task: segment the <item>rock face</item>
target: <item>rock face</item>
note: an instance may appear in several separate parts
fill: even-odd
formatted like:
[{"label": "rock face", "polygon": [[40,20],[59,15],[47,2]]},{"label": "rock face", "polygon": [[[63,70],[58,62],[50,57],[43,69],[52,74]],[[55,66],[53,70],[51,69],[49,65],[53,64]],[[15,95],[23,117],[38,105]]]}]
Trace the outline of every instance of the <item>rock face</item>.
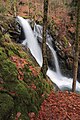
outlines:
[{"label": "rock face", "polygon": [[19,37],[21,33],[21,28],[17,21],[16,22],[15,18],[7,16],[0,16],[1,19],[0,24],[0,29],[4,35],[5,34],[7,33],[11,35],[10,36],[13,40],[18,41],[19,41]]},{"label": "rock face", "polygon": [[[55,30],[50,26],[49,27],[49,31],[52,37],[53,37],[53,41],[51,42],[53,42],[53,46],[57,53],[59,61],[59,63],[61,71],[62,74],[68,77],[73,77],[73,70],[72,72],[73,67],[73,63],[74,49],[73,50],[74,46],[75,34],[75,30],[73,33],[69,31],[67,31],[67,35],[62,37],[61,39],[60,36],[58,34],[57,30],[53,31]],[[78,80],[80,83],[80,77],[79,79],[80,73],[80,54],[79,57],[79,62],[78,66],[79,64],[78,71]]]},{"label": "rock face", "polygon": [[[64,74],[68,76],[68,77],[72,77],[72,73],[73,61],[73,53],[72,50],[73,52],[72,47],[71,45],[70,48],[65,45],[65,41],[58,40],[60,41],[56,40],[55,43],[57,53],[59,61],[59,64],[63,75]],[[64,73],[64,71],[65,71],[65,72]]]},{"label": "rock face", "polygon": [[62,74],[66,75],[64,76],[72,77],[72,73],[73,61],[73,45],[71,44],[72,42],[68,39],[66,38],[68,37],[63,36],[61,39],[58,35],[58,31],[56,29],[55,32],[53,28],[50,23],[49,27],[49,31],[53,39],[52,44],[53,42],[53,46],[56,51],[57,55],[58,55],[59,63]]}]

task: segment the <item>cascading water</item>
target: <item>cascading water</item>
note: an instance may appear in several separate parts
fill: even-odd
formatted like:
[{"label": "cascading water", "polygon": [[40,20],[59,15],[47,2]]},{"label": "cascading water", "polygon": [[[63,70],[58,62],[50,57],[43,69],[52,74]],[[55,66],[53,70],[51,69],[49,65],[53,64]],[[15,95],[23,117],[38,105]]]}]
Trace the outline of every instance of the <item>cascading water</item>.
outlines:
[{"label": "cascading water", "polygon": [[[18,18],[20,22],[20,23],[23,28],[25,35],[26,39],[24,40],[22,44],[26,45],[26,43],[31,52],[34,57],[40,66],[42,66],[42,60],[43,62],[42,58],[42,54],[41,49],[36,38],[39,37],[42,41],[42,27],[40,25],[36,25],[35,23],[34,34],[27,20],[23,19],[23,18],[18,16]],[[50,37],[48,33],[47,36],[47,44],[49,47],[54,57],[56,69],[56,72],[52,71],[49,67],[47,73],[47,74],[49,77],[60,89],[67,88],[71,89],[72,87],[72,81],[74,81],[70,78],[65,77],[61,75],[60,69],[59,67],[57,58],[56,53],[52,47],[52,42],[51,42],[52,40],[51,35]],[[80,91],[80,82],[79,84],[77,80],[76,86],[76,90],[79,91]]]},{"label": "cascading water", "polygon": [[[56,52],[52,47],[52,38],[47,32],[47,42],[46,43],[50,49],[52,53],[52,55],[54,59],[56,70],[57,73],[60,78],[61,76],[61,74],[59,66],[57,57]],[[36,37],[36,40],[38,36],[40,38],[40,42],[42,42],[42,28],[43,30],[42,26],[38,25],[35,23],[34,29],[34,33]]]},{"label": "cascading water", "polygon": [[51,51],[54,58],[54,59],[56,70],[57,75],[60,77],[62,76],[60,70],[57,57],[56,52],[48,43],[47,44]]},{"label": "cascading water", "polygon": [[28,48],[29,48],[31,53],[34,57],[40,66],[42,66],[42,55],[41,50],[36,39],[35,38],[32,30],[27,20],[23,19],[22,17],[18,16],[17,18],[19,19],[20,23],[23,28],[25,36],[26,39],[24,40],[22,44],[26,46],[28,46]]},{"label": "cascading water", "polygon": [[[43,27],[39,25],[38,26],[35,22],[34,30],[34,34],[36,38],[39,38],[39,41],[42,42]],[[52,37],[48,34],[48,30],[46,35],[47,37],[47,41],[48,45],[52,46]]]}]

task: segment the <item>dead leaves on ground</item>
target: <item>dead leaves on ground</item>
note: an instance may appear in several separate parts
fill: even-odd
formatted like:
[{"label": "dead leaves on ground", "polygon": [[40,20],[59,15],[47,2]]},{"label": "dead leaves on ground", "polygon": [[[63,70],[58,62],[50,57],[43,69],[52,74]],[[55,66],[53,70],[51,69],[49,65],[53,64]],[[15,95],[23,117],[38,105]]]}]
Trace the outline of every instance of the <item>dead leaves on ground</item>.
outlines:
[{"label": "dead leaves on ground", "polygon": [[35,68],[31,65],[30,66],[28,61],[27,63],[27,60],[19,57],[17,56],[12,56],[11,59],[11,61],[15,63],[18,71],[18,78],[19,80],[23,80],[24,79],[24,75],[22,71],[22,70],[26,64],[27,66],[28,64],[29,68],[34,76],[37,76],[38,74],[38,73]]},{"label": "dead leaves on ground", "polygon": [[46,101],[45,99],[44,101],[39,112],[38,118],[35,120],[80,120],[80,95],[77,95],[76,93],[60,92],[59,92],[56,94],[52,92]]},{"label": "dead leaves on ground", "polygon": [[17,112],[15,119],[15,120],[19,120],[20,115],[21,117],[21,112]]}]

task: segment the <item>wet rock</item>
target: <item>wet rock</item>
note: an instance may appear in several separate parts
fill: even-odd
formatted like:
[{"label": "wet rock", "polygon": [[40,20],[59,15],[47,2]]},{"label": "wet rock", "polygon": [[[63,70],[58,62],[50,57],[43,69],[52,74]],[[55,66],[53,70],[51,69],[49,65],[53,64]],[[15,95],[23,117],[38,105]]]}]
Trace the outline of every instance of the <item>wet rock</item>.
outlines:
[{"label": "wet rock", "polygon": [[15,19],[15,18],[7,16],[0,16],[1,17],[0,24],[0,29],[2,33],[2,34],[6,34],[6,33],[10,34],[10,36],[13,40],[18,41],[19,39],[19,37],[21,33],[21,29],[18,23]]}]

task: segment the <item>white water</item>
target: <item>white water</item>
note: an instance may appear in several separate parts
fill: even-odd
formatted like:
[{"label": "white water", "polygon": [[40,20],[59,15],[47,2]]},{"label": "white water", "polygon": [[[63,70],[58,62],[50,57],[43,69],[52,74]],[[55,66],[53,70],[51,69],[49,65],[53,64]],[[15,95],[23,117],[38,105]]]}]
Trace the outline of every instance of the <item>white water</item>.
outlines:
[{"label": "white water", "polygon": [[62,76],[60,70],[58,61],[56,53],[56,52],[47,42],[47,44],[51,51],[54,59],[56,70],[57,75],[60,77]]},{"label": "white water", "polygon": [[[26,43],[31,52],[34,57],[40,66],[42,66],[42,60],[43,62],[42,57],[42,53],[39,45],[36,38],[37,38],[37,36],[41,38],[42,40],[42,34],[41,36],[42,32],[42,29],[41,31],[42,27],[40,26],[38,24],[38,28],[36,24],[36,29],[35,27],[34,32],[36,32],[34,34],[29,24],[26,20],[21,17],[18,16],[18,18],[20,22],[20,23],[23,28],[26,38],[23,42],[22,44],[26,45]],[[51,80],[52,81],[61,89],[66,87],[70,89],[72,88],[72,80],[73,82],[72,78],[69,78],[62,76],[60,70],[57,58],[56,53],[52,47],[52,41],[51,43],[52,38],[48,35],[47,36],[47,44],[49,47],[54,57],[56,69],[56,72],[52,71],[49,67],[47,73],[47,74]],[[80,82],[79,84],[77,80],[76,86],[76,90],[79,91],[80,91]],[[41,29],[39,28],[41,27]],[[34,35],[35,34],[35,37]]]},{"label": "white water", "polygon": [[[40,42],[42,42],[42,30],[43,30],[43,27],[39,25],[38,25],[35,23],[35,26],[34,26],[34,34],[36,38],[39,37],[40,39],[39,38]],[[47,44],[51,46],[52,45],[52,37],[47,33]],[[48,31],[47,31],[48,32]]]},{"label": "white water", "polygon": [[[52,47],[52,38],[47,32],[47,42],[46,43],[50,49],[53,57],[52,59],[54,59],[56,70],[58,76],[61,77],[61,74],[59,66],[56,52]],[[38,36],[39,37],[42,43],[42,28],[43,30],[42,26],[35,24],[34,29],[34,33],[36,37],[36,40]]]},{"label": "white water", "polygon": [[25,45],[27,45],[30,50],[31,54],[32,54],[40,66],[42,66],[42,55],[41,50],[36,39],[35,38],[32,30],[27,20],[23,19],[22,17],[18,16],[18,18],[22,27],[23,27],[24,32],[25,36],[26,39],[24,40],[22,44]]}]

